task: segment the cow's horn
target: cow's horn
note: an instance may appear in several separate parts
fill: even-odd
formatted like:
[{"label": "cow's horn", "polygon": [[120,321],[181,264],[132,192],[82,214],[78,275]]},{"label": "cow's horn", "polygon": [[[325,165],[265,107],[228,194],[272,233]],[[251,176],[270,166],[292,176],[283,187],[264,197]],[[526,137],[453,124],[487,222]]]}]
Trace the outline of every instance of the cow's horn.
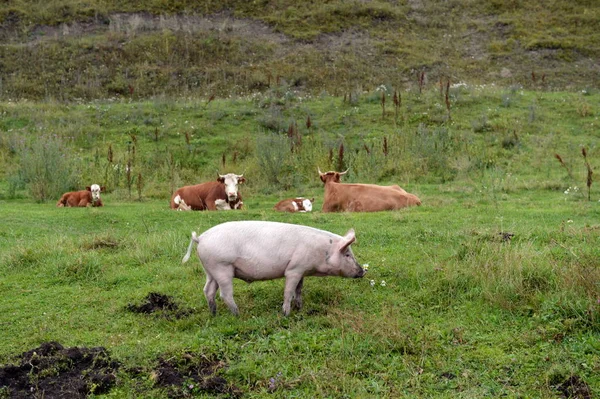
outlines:
[{"label": "cow's horn", "polygon": [[318,169],[318,173],[321,175],[323,175],[322,171],[321,173],[319,166]]},{"label": "cow's horn", "polygon": [[342,175],[346,174],[349,170],[349,167],[347,170],[343,172],[339,172],[340,175]]}]

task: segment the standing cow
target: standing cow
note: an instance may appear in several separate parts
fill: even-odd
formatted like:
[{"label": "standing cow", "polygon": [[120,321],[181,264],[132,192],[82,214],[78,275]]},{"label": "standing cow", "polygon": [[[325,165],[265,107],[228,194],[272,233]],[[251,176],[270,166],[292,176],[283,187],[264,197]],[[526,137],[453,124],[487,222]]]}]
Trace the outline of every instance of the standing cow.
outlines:
[{"label": "standing cow", "polygon": [[286,199],[278,202],[274,207],[275,210],[283,212],[291,212],[289,213],[298,212],[311,212],[314,198],[309,199],[301,197]]},{"label": "standing cow", "polygon": [[245,183],[245,178],[241,175],[231,173],[224,175],[220,175],[216,180],[196,185],[185,186],[176,190],[171,197],[170,206],[171,210],[180,208],[180,204],[183,203],[192,210],[222,210],[241,209],[243,202],[240,194],[238,191],[238,184]]},{"label": "standing cow", "polygon": [[322,212],[338,212],[342,211],[357,212],[367,212],[393,210],[415,205],[421,205],[420,199],[415,195],[407,192],[397,185],[389,186],[382,186],[370,184],[342,184],[340,177],[349,171],[341,172],[330,171],[323,174],[319,169],[320,178],[324,184],[325,192]]},{"label": "standing cow", "polygon": [[104,186],[100,187],[97,183],[87,187],[86,190],[68,192],[62,195],[56,205],[58,207],[85,207],[89,206],[96,207],[104,206],[99,194],[104,190]]},{"label": "standing cow", "polygon": [[194,231],[187,251],[182,262],[187,262],[191,254],[193,244],[197,242],[197,253],[206,274],[204,293],[213,316],[216,312],[215,296],[218,289],[222,298],[233,314],[238,315],[238,308],[233,297],[233,277],[249,282],[286,277],[283,308],[284,315],[289,315],[292,303],[299,310],[302,306],[301,292],[305,276],[339,276],[356,278],[363,277],[365,271],[355,259],[350,246],[355,240],[354,230],[349,230],[343,237],[333,233],[306,226],[264,221],[237,221],[220,224],[208,230],[198,237]]}]

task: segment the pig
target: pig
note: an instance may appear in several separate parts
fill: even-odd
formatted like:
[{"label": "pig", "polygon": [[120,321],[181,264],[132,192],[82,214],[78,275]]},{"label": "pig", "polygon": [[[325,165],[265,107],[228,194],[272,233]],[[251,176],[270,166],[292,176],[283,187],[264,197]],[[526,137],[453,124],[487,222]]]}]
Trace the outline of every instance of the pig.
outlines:
[{"label": "pig", "polygon": [[306,226],[266,221],[234,221],[220,224],[209,229],[199,236],[194,231],[182,263],[189,261],[194,242],[197,243],[197,254],[203,266],[206,276],[204,292],[211,314],[216,315],[215,295],[219,287],[221,297],[234,315],[238,315],[239,311],[233,297],[233,277],[249,282],[285,278],[284,300],[282,310],[285,317],[290,314],[292,303],[298,310],[303,306],[301,293],[304,277],[311,276],[337,276],[359,278],[364,277],[365,271],[356,260],[350,247],[355,240],[355,232],[351,228],[343,237],[330,232]]}]

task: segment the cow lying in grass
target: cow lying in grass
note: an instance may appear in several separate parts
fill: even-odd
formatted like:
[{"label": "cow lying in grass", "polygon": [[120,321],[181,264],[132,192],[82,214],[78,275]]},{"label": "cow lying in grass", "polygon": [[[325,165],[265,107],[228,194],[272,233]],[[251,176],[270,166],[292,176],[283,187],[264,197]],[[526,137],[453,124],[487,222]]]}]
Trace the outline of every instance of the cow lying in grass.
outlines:
[{"label": "cow lying in grass", "polygon": [[104,191],[104,187],[102,187],[97,184],[93,184],[90,186],[86,187],[86,190],[68,192],[62,195],[56,205],[58,207],[85,207],[89,206],[96,207],[104,206],[100,197],[100,193]]},{"label": "cow lying in grass", "polygon": [[314,198],[309,199],[301,197],[286,199],[279,202],[274,206],[275,210],[283,212],[311,212]]},{"label": "cow lying in grass", "polygon": [[246,181],[243,175],[238,175],[230,173],[225,175],[220,175],[216,180],[196,185],[186,186],[179,188],[173,193],[170,204],[170,209],[178,209],[181,202],[185,203],[192,210],[224,210],[241,209],[243,203],[238,189],[238,185]]},{"label": "cow lying in grass", "polygon": [[322,209],[323,212],[341,212],[345,211],[354,212],[369,212],[402,209],[400,208],[416,205],[421,205],[420,199],[416,196],[407,192],[397,185],[387,186],[382,186],[370,184],[347,184],[341,183],[341,176],[348,172],[340,172],[330,171],[323,174],[319,169],[318,171],[325,188],[324,201]]}]

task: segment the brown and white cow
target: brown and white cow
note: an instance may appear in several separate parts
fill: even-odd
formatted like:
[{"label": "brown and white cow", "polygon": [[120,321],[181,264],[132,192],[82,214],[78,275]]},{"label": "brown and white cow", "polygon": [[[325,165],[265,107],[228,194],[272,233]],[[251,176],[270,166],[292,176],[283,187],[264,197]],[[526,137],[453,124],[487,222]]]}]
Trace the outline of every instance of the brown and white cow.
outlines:
[{"label": "brown and white cow", "polygon": [[325,185],[324,204],[323,202],[322,212],[339,212],[343,211],[356,212],[369,212],[389,210],[394,210],[415,205],[421,205],[420,199],[416,196],[405,191],[397,185],[389,186],[382,186],[370,184],[347,184],[341,183],[340,177],[349,171],[341,172],[330,171],[323,174],[319,169],[320,178]]},{"label": "brown and white cow", "polygon": [[86,190],[68,192],[62,195],[56,205],[58,207],[85,207],[90,206],[95,207],[99,207],[103,206],[102,200],[100,198],[100,194],[105,188],[93,183],[91,186],[86,187]]},{"label": "brown and white cow", "polygon": [[286,199],[279,202],[274,206],[275,210],[283,212],[311,212],[314,198],[309,199],[301,197]]},{"label": "brown and white cow", "polygon": [[245,183],[245,178],[241,175],[231,173],[224,175],[220,175],[216,180],[196,185],[186,186],[180,188],[173,193],[170,203],[171,209],[179,209],[182,202],[192,210],[222,210],[241,209],[243,204],[241,195],[238,191],[238,184]]}]

